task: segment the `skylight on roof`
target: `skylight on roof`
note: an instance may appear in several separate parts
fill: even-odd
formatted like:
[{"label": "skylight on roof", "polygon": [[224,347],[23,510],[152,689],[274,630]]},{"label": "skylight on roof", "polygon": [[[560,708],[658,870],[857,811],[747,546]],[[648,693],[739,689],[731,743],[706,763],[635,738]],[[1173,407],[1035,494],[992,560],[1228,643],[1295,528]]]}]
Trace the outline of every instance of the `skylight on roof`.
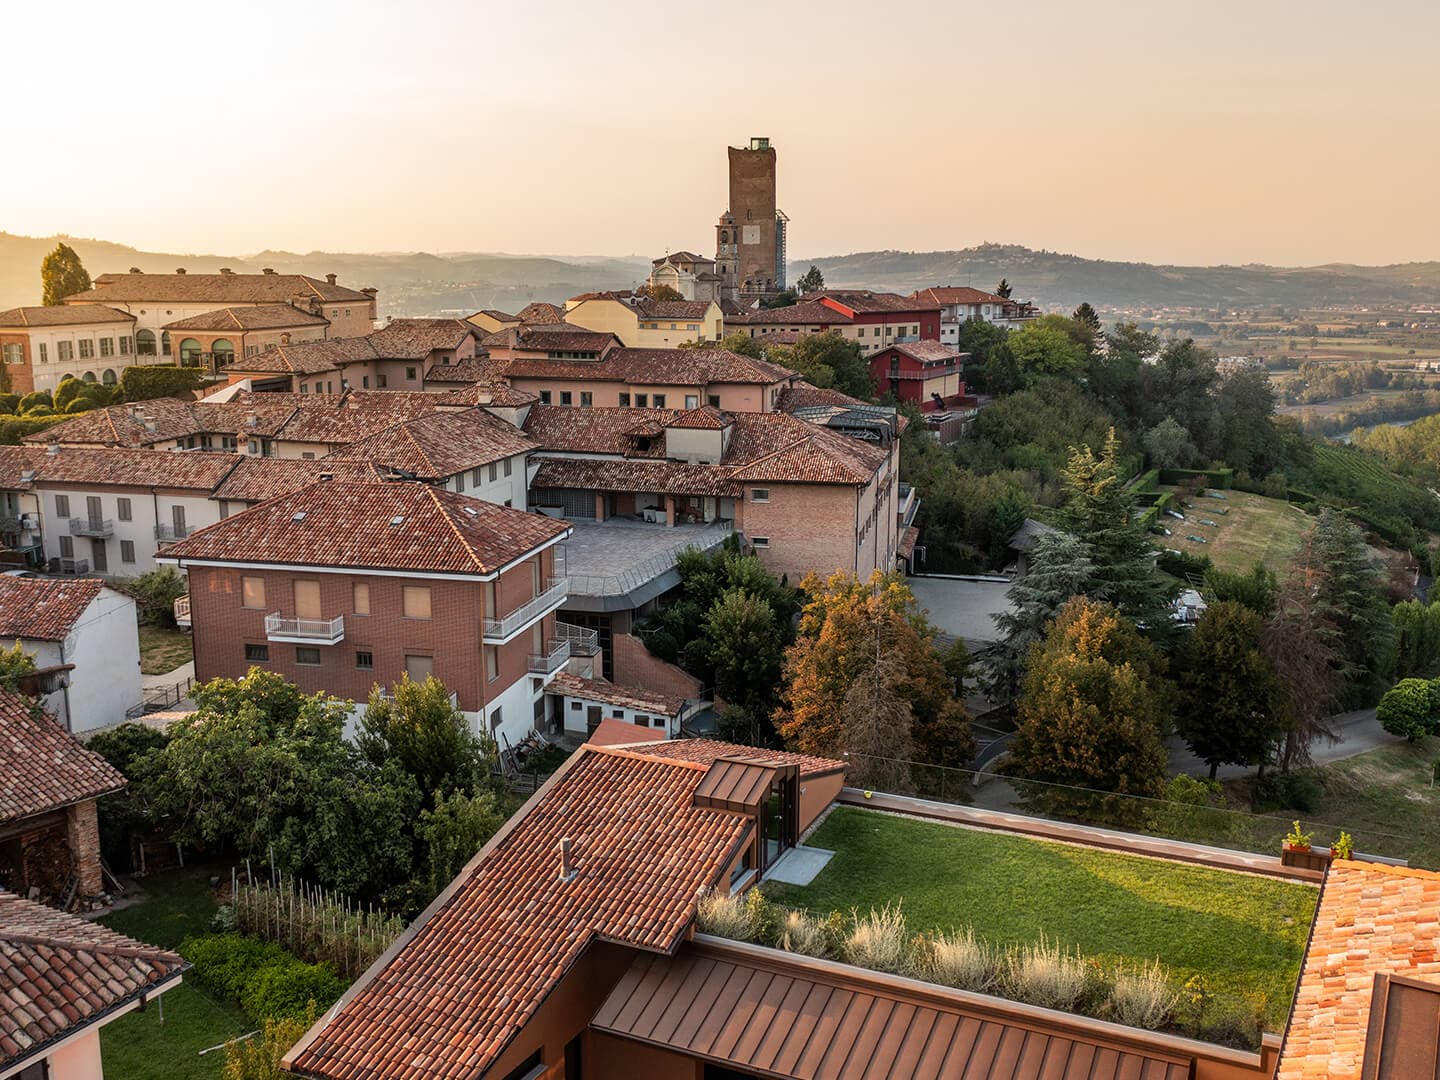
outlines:
[{"label": "skylight on roof", "polygon": [[301,510],[303,511],[298,511],[292,515],[292,522],[302,522],[306,517],[308,512]]},{"label": "skylight on roof", "polygon": [[397,526],[403,523],[405,519],[403,515],[396,515],[390,519],[390,524],[393,526]]},{"label": "skylight on roof", "polygon": [[478,511],[473,506],[465,506],[461,508],[465,513],[473,517],[477,515]]}]

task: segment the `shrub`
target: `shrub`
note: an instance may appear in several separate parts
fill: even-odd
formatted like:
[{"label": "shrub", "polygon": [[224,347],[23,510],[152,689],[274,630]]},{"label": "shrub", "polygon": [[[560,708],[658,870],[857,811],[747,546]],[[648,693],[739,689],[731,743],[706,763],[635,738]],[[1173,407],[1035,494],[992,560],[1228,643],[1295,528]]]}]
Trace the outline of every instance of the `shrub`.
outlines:
[{"label": "shrub", "polygon": [[1225,1046],[1252,1051],[1260,1045],[1264,1026],[1264,1011],[1256,1004],[1238,999],[1227,998],[1214,1000],[1208,1003],[1198,1025],[1197,1037],[1203,1040]]},{"label": "shrub", "polygon": [[787,951],[814,957],[825,957],[831,953],[831,940],[825,924],[802,911],[794,909],[787,911],[779,923],[777,945]]},{"label": "shrub", "polygon": [[1384,694],[1377,707],[1377,718],[1385,731],[1398,736],[1402,736],[1413,742],[1426,735],[1435,733],[1440,723],[1440,715],[1437,715],[1435,686],[1428,680],[1416,678],[1404,678]]},{"label": "shrub", "polygon": [[1004,983],[1007,996],[1041,1007],[1065,1010],[1072,1010],[1085,992],[1088,978],[1086,965],[1077,952],[1072,953],[1056,943],[1048,943],[1043,936],[1038,943],[1012,949],[1007,957]]},{"label": "shrub", "polygon": [[323,1010],[336,1001],[345,990],[345,983],[339,979],[328,965],[309,964],[286,954],[286,958],[254,970],[246,982],[238,1000],[248,1015],[261,1020],[304,1017],[312,1004]]},{"label": "shrub", "polygon": [[21,399],[21,395],[11,392],[0,393],[0,413],[9,414],[13,415],[18,411]]},{"label": "shrub", "polygon": [[1201,554],[1192,554],[1172,549],[1166,549],[1161,551],[1156,560],[1156,566],[1161,571],[1183,580],[1203,580],[1213,569],[1213,563],[1208,556]]},{"label": "shrub", "polygon": [[41,405],[19,417],[0,417],[0,445],[20,445],[24,436],[42,431],[66,419],[64,416],[50,416],[36,411],[48,409],[48,406]]},{"label": "shrub", "polygon": [[291,1074],[281,1070],[280,1063],[284,1055],[300,1038],[314,1021],[314,1011],[308,1011],[306,1017],[264,1021],[261,1038],[233,1041],[226,1044],[222,1080],[286,1080]]},{"label": "shrub", "polygon": [[737,941],[753,941],[754,931],[749,911],[744,900],[721,890],[709,889],[702,892],[697,899],[697,923],[701,931]]},{"label": "shrub", "polygon": [[197,389],[203,380],[200,369],[153,365],[126,367],[121,375],[120,384],[125,400],[133,402],[182,394]]},{"label": "shrub", "polygon": [[1306,773],[1294,771],[1268,774],[1255,780],[1251,788],[1252,807],[1259,812],[1281,809],[1291,809],[1312,815],[1318,808],[1323,792],[1320,783],[1312,776]]},{"label": "shrub", "polygon": [[1114,986],[1109,997],[1109,1007],[1116,1021],[1128,1026],[1157,1030],[1167,1022],[1180,996],[1171,987],[1167,974],[1157,960],[1153,965],[1132,971],[1122,969],[1117,973]]},{"label": "shrub", "polygon": [[869,914],[863,917],[852,911],[853,925],[845,941],[845,954],[850,963],[876,970],[900,973],[906,969],[909,947],[904,916],[899,904],[892,906],[888,903],[879,910],[872,909]]},{"label": "shrub", "polygon": [[192,978],[218,995],[238,1001],[252,975],[266,965],[282,961],[287,957],[285,951],[278,946],[236,933],[229,933],[186,938],[180,946],[181,955],[193,965]]},{"label": "shrub", "polygon": [[963,934],[959,932],[935,934],[926,941],[923,953],[923,962],[916,974],[921,978],[958,989],[979,993],[986,992],[998,982],[1000,974],[1000,959],[989,945],[975,937],[973,929],[967,929]]},{"label": "shrub", "polygon": [[140,619],[147,624],[174,627],[174,602],[187,591],[186,579],[173,568],[167,566],[154,569],[143,574],[127,583],[128,590],[135,595],[140,607]]}]

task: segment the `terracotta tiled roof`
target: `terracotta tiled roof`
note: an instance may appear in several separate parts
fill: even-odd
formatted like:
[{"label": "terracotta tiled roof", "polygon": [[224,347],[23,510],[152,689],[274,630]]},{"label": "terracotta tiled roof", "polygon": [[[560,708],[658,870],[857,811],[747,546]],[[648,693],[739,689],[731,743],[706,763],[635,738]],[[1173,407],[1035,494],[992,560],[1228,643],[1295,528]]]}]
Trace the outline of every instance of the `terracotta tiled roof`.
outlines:
[{"label": "terracotta tiled roof", "polygon": [[383,359],[410,360],[426,359],[433,351],[458,349],[468,338],[478,338],[480,332],[474,325],[463,319],[441,318],[428,319],[414,318],[395,318],[384,327],[366,336]]},{"label": "terracotta tiled roof", "polygon": [[0,576],[0,640],[13,642],[16,638],[49,641],[63,641],[70,633],[78,619],[100,593],[105,583],[95,579],[29,579]]},{"label": "terracotta tiled roof", "polygon": [[1440,985],[1440,872],[1336,860],[1326,876],[1275,1080],[1360,1080],[1375,973],[1411,976]]},{"label": "terracotta tiled roof", "polygon": [[216,302],[219,307],[235,303],[288,303],[316,299],[326,302],[368,303],[372,298],[361,292],[305,275],[293,274],[190,274],[104,273],[95,278],[93,289],[66,297],[66,304],[161,301],[190,302]]},{"label": "terracotta tiled roof", "polygon": [[748,309],[739,314],[726,314],[725,321],[727,326],[775,325],[800,327],[814,325],[832,325],[845,324],[852,321],[849,316],[817,300],[806,300],[787,307],[773,308]]},{"label": "terracotta tiled roof", "polygon": [[634,435],[645,433],[642,426],[648,422],[655,424],[652,434],[661,434],[664,426],[682,414],[677,409],[599,408],[587,409],[548,405],[536,405],[530,409],[524,428],[526,434],[544,450],[620,455],[661,456],[662,450],[659,446],[643,453],[635,446]]},{"label": "terracotta tiled roof", "polygon": [[518,316],[496,309],[483,309],[473,314],[470,318],[480,315],[488,316],[493,319],[503,322],[512,322],[519,321]]},{"label": "terracotta tiled roof", "polygon": [[590,679],[561,670],[547,687],[547,692],[584,698],[634,710],[675,717],[683,710],[685,703],[683,698],[643,688],[616,684],[603,679]]},{"label": "terracotta tiled roof", "polygon": [[119,790],[127,784],[125,778],[101,756],[88,750],[51,716],[39,710],[31,700],[13,692],[0,690],[0,760],[7,764],[0,771],[0,824],[30,817]]},{"label": "terracotta tiled roof", "polygon": [[716,759],[737,756],[774,765],[797,765],[802,776],[818,775],[836,772],[847,768],[843,762],[800,753],[751,747],[740,747],[730,743],[712,739],[675,739],[647,746],[643,752],[649,756],[657,756],[709,767]]},{"label": "terracotta tiled roof", "polygon": [[803,380],[781,390],[778,407],[784,412],[792,412],[796,409],[818,406],[833,405],[849,406],[867,404],[859,400],[832,388],[819,388]]},{"label": "terracotta tiled roof", "polygon": [[994,304],[1004,304],[1015,303],[992,293],[969,287],[956,287],[946,286],[929,288],[915,291],[909,296],[912,300],[925,302],[930,305],[945,306],[979,304],[989,303]]},{"label": "terracotta tiled roof", "polygon": [[948,361],[959,360],[968,355],[938,341],[930,340],[920,340],[920,341],[896,343],[874,355],[882,355],[888,351],[893,350],[923,362]]},{"label": "terracotta tiled roof", "polygon": [[647,743],[655,740],[655,732],[646,727],[611,717],[602,718],[597,727],[589,733],[586,741],[590,745],[598,747],[632,745],[638,743]]},{"label": "terracotta tiled roof", "polygon": [[459,360],[449,364],[436,363],[431,365],[425,374],[425,382],[430,383],[456,384],[460,385],[478,382],[493,382],[503,377],[509,361],[482,356]]},{"label": "terracotta tiled roof", "polygon": [[536,394],[514,388],[503,382],[478,381],[441,395],[442,407],[479,405],[506,408],[516,408],[537,403],[539,399]]},{"label": "terracotta tiled roof", "polygon": [[346,446],[400,421],[419,417],[431,412],[441,403],[440,395],[420,392],[376,391],[348,395],[339,403],[327,403],[318,407],[297,409],[285,424],[275,432],[274,438],[282,441],[325,444],[333,447]]},{"label": "terracotta tiled roof", "polygon": [[844,309],[858,313],[901,313],[938,310],[941,304],[925,299],[892,293],[858,289],[854,290],[824,290],[803,296],[801,302],[816,301],[838,305]]},{"label": "terracotta tiled roof", "polygon": [[165,324],[164,329],[175,331],[189,330],[217,332],[231,330],[240,331],[318,326],[328,326],[330,321],[322,316],[303,311],[289,304],[268,304],[217,309]]},{"label": "terracotta tiled roof", "polygon": [[[693,796],[706,770],[621,749],[584,746],[491,841],[406,934],[394,956],[360,982],[287,1056],[293,1072],[336,1080],[468,1080],[484,1074],[594,939],[601,938],[644,950],[673,952],[692,923],[696,891],[715,883],[752,827],[742,815],[692,806]],[[561,838],[571,838],[572,879],[561,878],[558,848]]]},{"label": "terracotta tiled roof", "polygon": [[[175,452],[114,448],[108,449],[62,446],[54,455],[39,447],[0,447],[0,486],[12,490],[23,489],[37,482],[78,484],[146,489],[151,487],[209,492],[233,469],[240,458],[235,454],[203,451]],[[22,477],[32,470],[34,479],[26,483]]]},{"label": "terracotta tiled roof", "polygon": [[561,489],[689,495],[709,495],[736,499],[743,494],[743,485],[731,477],[732,469],[726,466],[693,464],[674,461],[593,459],[555,457],[541,459],[532,483],[532,490]]},{"label": "terracotta tiled roof", "polygon": [[667,262],[679,263],[684,262],[690,263],[699,262],[713,263],[715,260],[707,258],[685,250],[680,250],[652,260],[652,265],[659,266]]},{"label": "terracotta tiled roof", "polygon": [[561,323],[565,321],[565,313],[564,308],[551,303],[535,302],[525,306],[516,316],[522,324],[543,323]]},{"label": "terracotta tiled roof", "polygon": [[653,300],[642,298],[635,301],[633,305],[642,319],[699,320],[705,317],[711,305],[711,301]]},{"label": "terracotta tiled roof", "polygon": [[503,329],[486,335],[482,340],[483,347],[490,350],[532,351],[537,352],[589,352],[600,353],[620,343],[613,333],[586,329],[568,324],[538,324]]},{"label": "terracotta tiled roof", "polygon": [[732,476],[742,481],[860,484],[868,483],[889,456],[882,448],[781,413],[735,414],[734,434],[724,460],[738,465]]},{"label": "terracotta tiled roof", "polygon": [[60,326],[117,323],[132,323],[137,320],[134,315],[98,304],[80,307],[54,306],[39,306],[21,307],[0,311],[0,328],[34,328]]},{"label": "terracotta tiled roof", "polygon": [[361,460],[338,461],[331,458],[316,460],[288,459],[243,455],[238,457],[234,468],[211,493],[211,499],[250,503],[257,503],[288,494],[318,481],[326,473],[336,480],[377,480],[381,478],[374,463]]},{"label": "terracotta tiled roof", "polygon": [[665,426],[672,428],[722,430],[731,425],[733,421],[730,415],[711,405],[707,404],[685,412]]},{"label": "terracotta tiled roof", "polygon": [[774,329],[763,327],[754,335],[756,339],[768,345],[793,345],[806,336],[808,332],[789,329]]},{"label": "terracotta tiled roof", "polygon": [[331,457],[335,460],[371,460],[387,468],[404,470],[419,479],[437,480],[537,449],[537,445],[509,423],[479,408],[434,411],[415,419],[404,421],[354,443]]},{"label": "terracotta tiled roof", "polygon": [[911,525],[905,529],[897,545],[897,555],[908,559],[912,557],[919,537],[919,527]]},{"label": "terracotta tiled roof", "polygon": [[41,1061],[47,1047],[93,1023],[118,1006],[151,993],[185,969],[179,955],[138,942],[93,922],[24,900],[10,892],[0,891],[0,1071],[19,1065],[33,1055]]},{"label": "terracotta tiled roof", "polygon": [[272,347],[250,356],[237,357],[223,369],[227,374],[277,374],[310,375],[339,370],[343,365],[380,359],[379,353],[368,337],[333,338]]},{"label": "terracotta tiled roof", "polygon": [[243,405],[233,402],[202,400],[194,402],[173,398],[161,398],[92,410],[25,438],[25,442],[132,447],[143,447],[200,434],[236,434],[243,431],[271,435],[294,413],[294,406],[287,402],[253,401]]},{"label": "terracotta tiled roof", "polygon": [[567,534],[571,527],[564,522],[478,500],[418,482],[365,482],[337,480],[322,481],[254,507],[198,531],[162,552],[166,559],[331,567],[467,575],[488,575]]}]

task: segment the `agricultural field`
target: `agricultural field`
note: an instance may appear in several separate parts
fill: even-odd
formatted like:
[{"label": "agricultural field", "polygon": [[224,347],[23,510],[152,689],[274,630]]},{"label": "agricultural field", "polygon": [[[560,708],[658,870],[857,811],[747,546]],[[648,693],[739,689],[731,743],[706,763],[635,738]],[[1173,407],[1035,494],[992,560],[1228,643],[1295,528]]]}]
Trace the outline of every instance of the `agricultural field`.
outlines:
[{"label": "agricultural field", "polygon": [[[1282,577],[1300,549],[1303,538],[1315,521],[1302,510],[1284,501],[1241,491],[1222,491],[1223,499],[1206,496],[1197,497],[1190,508],[1181,510],[1186,515],[1183,521],[1161,514],[1158,523],[1171,530],[1172,535],[1156,539],[1162,545],[1188,554],[1208,556],[1218,569],[1234,572],[1246,572],[1258,561]],[[1206,543],[1195,542],[1190,536],[1202,537]],[[1215,525],[1203,525],[1201,521],[1212,521]]]}]

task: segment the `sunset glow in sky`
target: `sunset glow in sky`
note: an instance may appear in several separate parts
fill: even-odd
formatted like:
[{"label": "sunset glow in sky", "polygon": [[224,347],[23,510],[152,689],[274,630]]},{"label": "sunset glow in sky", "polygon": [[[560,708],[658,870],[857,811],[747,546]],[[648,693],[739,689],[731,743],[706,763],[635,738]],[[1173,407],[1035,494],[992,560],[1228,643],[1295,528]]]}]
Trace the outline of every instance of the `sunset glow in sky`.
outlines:
[{"label": "sunset glow in sky", "polygon": [[804,4],[636,5],[600,0],[422,0],[310,6],[261,0],[242,6],[165,2],[49,4],[23,0],[6,8],[5,117],[5,167],[0,170],[0,231],[91,236],[153,250],[244,255],[264,248],[642,254],[713,248],[713,220],[726,204],[725,146],[766,134],[779,152],[780,204],[792,217],[792,257],[884,248],[927,250],[1003,241],[1097,257],[1183,263],[1393,262],[1440,258],[1440,76],[1434,58],[1440,11],[1434,0],[1397,0],[1367,7],[1327,0],[1161,0]]}]

